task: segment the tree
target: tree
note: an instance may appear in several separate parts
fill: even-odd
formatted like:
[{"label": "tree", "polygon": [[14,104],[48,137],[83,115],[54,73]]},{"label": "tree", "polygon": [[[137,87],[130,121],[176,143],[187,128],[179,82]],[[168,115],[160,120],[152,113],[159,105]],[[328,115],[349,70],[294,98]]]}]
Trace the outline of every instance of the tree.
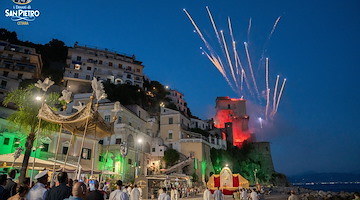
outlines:
[{"label": "tree", "polygon": [[178,161],[180,156],[178,151],[177,151],[173,149],[168,149],[164,152],[164,156],[163,158],[165,162],[167,167],[169,166],[173,166],[176,162],[177,161]]},{"label": "tree", "polygon": [[[41,101],[36,101],[35,98],[36,95],[41,95],[45,98],[45,95],[41,93],[40,89],[36,88],[34,85],[30,85],[25,88],[20,88],[13,91],[7,94],[3,101],[3,105],[7,106],[14,103],[18,110],[9,116],[8,120],[20,126],[23,130],[27,132],[27,136],[25,144],[25,152],[23,161],[22,166],[20,172],[19,182],[21,183],[24,181],[29,161],[29,159],[33,146],[33,145],[39,126],[38,127],[39,121],[37,115],[42,103]],[[59,98],[59,94],[55,93],[51,93],[47,96],[46,101],[49,106],[60,106]],[[40,125],[41,129],[46,130],[58,130],[58,125],[53,124],[43,121],[42,121]]]}]

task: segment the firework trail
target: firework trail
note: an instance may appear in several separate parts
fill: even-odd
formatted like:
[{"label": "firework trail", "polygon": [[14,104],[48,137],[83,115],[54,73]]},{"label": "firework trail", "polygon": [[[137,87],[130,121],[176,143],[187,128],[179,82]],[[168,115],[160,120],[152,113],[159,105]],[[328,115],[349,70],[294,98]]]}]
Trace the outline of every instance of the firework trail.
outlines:
[{"label": "firework trail", "polygon": [[221,37],[223,42],[224,48],[226,55],[227,61],[230,67],[231,73],[235,83],[235,84],[238,89],[238,86],[237,79],[236,79],[234,71],[230,57],[228,49],[225,38],[223,32],[224,31],[220,31]]},{"label": "firework trail", "polygon": [[247,33],[247,40],[249,43],[250,37],[250,32],[252,24],[252,17],[251,19],[250,17],[249,22]]},{"label": "firework trail", "polygon": [[269,60],[267,57],[266,59],[265,72],[266,92],[266,102],[265,115],[266,121],[267,119],[268,110],[269,104]]},{"label": "firework trail", "polygon": [[280,101],[284,87],[285,87],[286,79],[286,77],[283,81],[282,86],[280,90],[279,96],[277,102],[275,112],[274,114],[276,114],[276,112],[277,112]]},{"label": "firework trail", "polygon": [[206,8],[207,11],[211,22],[215,33],[217,38],[218,42],[222,48],[221,40],[216,26],[215,21],[214,21],[211,13],[209,8],[208,7],[207,5]]},{"label": "firework trail", "polygon": [[256,82],[256,80],[253,72],[251,60],[250,55],[248,49],[248,45],[245,41],[244,44],[246,52],[248,62],[251,75],[255,89],[255,90],[257,94],[259,99],[260,99],[260,96]]},{"label": "firework trail", "polygon": [[272,36],[272,34],[273,34],[275,30],[277,25],[281,18],[281,16],[279,16],[275,22],[271,31],[268,37],[268,40],[270,40]]},{"label": "firework trail", "polygon": [[276,102],[277,89],[279,80],[279,75],[277,75],[277,77],[274,90],[273,101],[273,107],[271,115],[273,116],[275,114]]}]

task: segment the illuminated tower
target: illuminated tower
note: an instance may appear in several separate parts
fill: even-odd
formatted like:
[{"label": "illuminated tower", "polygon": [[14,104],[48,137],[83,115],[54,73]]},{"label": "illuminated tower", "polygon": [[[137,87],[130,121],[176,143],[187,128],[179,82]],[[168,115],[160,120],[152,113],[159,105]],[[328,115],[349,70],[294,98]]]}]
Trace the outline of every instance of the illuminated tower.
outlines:
[{"label": "illuminated tower", "polygon": [[246,113],[246,100],[241,98],[240,99],[225,97],[217,97],[216,102],[216,114],[214,120],[215,127],[222,129],[224,133],[222,138],[225,139],[229,142],[236,146],[240,147],[245,140],[250,140],[251,134],[248,127],[249,117]]}]

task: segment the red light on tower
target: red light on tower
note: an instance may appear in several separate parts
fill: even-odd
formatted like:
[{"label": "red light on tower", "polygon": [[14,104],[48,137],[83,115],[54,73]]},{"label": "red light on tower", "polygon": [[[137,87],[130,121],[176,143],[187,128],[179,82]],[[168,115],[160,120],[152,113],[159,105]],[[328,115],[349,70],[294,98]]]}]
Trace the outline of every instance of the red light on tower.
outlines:
[{"label": "red light on tower", "polygon": [[214,118],[215,127],[220,128],[225,130],[227,137],[226,139],[234,145],[240,147],[244,141],[250,139],[250,132],[248,126],[249,117],[246,113],[246,100],[241,98],[239,99],[235,98],[223,97],[218,97],[216,100],[216,115]]}]

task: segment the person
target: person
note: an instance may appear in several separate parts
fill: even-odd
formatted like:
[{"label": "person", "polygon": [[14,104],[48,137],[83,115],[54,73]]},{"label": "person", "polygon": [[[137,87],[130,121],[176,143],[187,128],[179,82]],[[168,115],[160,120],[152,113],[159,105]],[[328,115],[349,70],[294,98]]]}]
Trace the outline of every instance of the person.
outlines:
[{"label": "person", "polygon": [[139,200],[140,198],[140,192],[136,184],[135,184],[133,189],[131,190],[130,199],[131,200]]},{"label": "person", "polygon": [[99,189],[99,182],[96,180],[91,180],[90,183],[90,188],[91,188],[89,193],[87,194],[86,199],[89,200],[105,200],[106,196],[104,196],[104,195],[101,191],[97,190]]},{"label": "person", "polygon": [[354,199],[352,200],[360,200],[360,194],[357,192],[355,192],[354,195]]},{"label": "person", "polygon": [[252,191],[250,195],[251,199],[254,200],[259,200],[259,196],[256,190],[257,189],[252,189]]},{"label": "person", "polygon": [[142,199],[142,188],[141,187],[137,187],[140,193],[140,199]]},{"label": "person", "polygon": [[37,179],[37,184],[33,187],[32,187],[28,193],[26,198],[28,199],[35,200],[45,200],[46,196],[47,189],[45,187],[48,181],[48,170],[44,170],[35,176],[34,178]]},{"label": "person", "polygon": [[203,195],[203,200],[212,200],[212,196],[211,191],[207,188],[206,188]]},{"label": "person", "polygon": [[129,186],[125,189],[127,189],[127,194],[128,192],[129,197],[131,197],[131,192],[132,190],[131,185],[127,185]]},{"label": "person", "polygon": [[68,174],[65,172],[60,172],[57,176],[57,177],[59,184],[59,185],[50,189],[47,194],[46,199],[47,200],[62,200],[70,197],[72,188],[66,185],[68,181]]},{"label": "person", "polygon": [[166,188],[162,188],[162,194],[161,192],[158,198],[158,200],[171,200],[170,196],[166,193]]},{"label": "person", "polygon": [[126,186],[121,190],[128,195],[130,198],[130,193],[128,193],[128,186]]},{"label": "person", "polygon": [[129,196],[124,192],[121,190],[123,185],[122,181],[120,180],[119,179],[116,183],[116,185],[117,189],[110,193],[109,200],[129,200]]},{"label": "person", "polygon": [[85,184],[81,182],[78,182],[74,184],[72,188],[72,196],[70,196],[69,198],[63,199],[66,200],[84,200],[86,195],[86,191],[87,189]]},{"label": "person", "polygon": [[1,200],[4,199],[8,199],[10,197],[10,193],[9,191],[5,189],[5,187],[7,180],[7,175],[5,174],[1,175],[0,176],[0,198]]},{"label": "person", "polygon": [[68,179],[67,186],[70,186],[68,187],[72,188],[74,183],[72,179],[70,179],[72,178]]},{"label": "person", "polygon": [[178,191],[174,186],[171,191],[171,200],[178,200],[179,199],[179,195]]},{"label": "person", "polygon": [[7,182],[5,186],[5,189],[9,191],[10,192],[10,196],[14,196],[16,194],[17,184],[17,183],[12,180],[15,179],[16,174],[16,170],[14,169],[9,172]]},{"label": "person", "polygon": [[24,181],[23,182],[24,185],[25,183],[26,187],[27,185],[30,190],[30,177],[25,177]]},{"label": "person", "polygon": [[289,195],[288,200],[299,200],[298,196],[296,195],[295,191],[291,190],[290,193],[290,197]]},{"label": "person", "polygon": [[214,192],[214,200],[223,200],[223,195],[221,191],[220,192],[219,187],[217,187],[217,188]]},{"label": "person", "polygon": [[21,184],[21,186],[20,184],[18,188],[17,186],[17,194],[16,194],[13,196],[7,199],[10,200],[21,200],[25,199],[26,196],[29,190],[29,187],[27,185],[23,184]]},{"label": "person", "polygon": [[243,200],[247,200],[248,196],[247,190],[245,187],[241,192],[240,199]]}]

